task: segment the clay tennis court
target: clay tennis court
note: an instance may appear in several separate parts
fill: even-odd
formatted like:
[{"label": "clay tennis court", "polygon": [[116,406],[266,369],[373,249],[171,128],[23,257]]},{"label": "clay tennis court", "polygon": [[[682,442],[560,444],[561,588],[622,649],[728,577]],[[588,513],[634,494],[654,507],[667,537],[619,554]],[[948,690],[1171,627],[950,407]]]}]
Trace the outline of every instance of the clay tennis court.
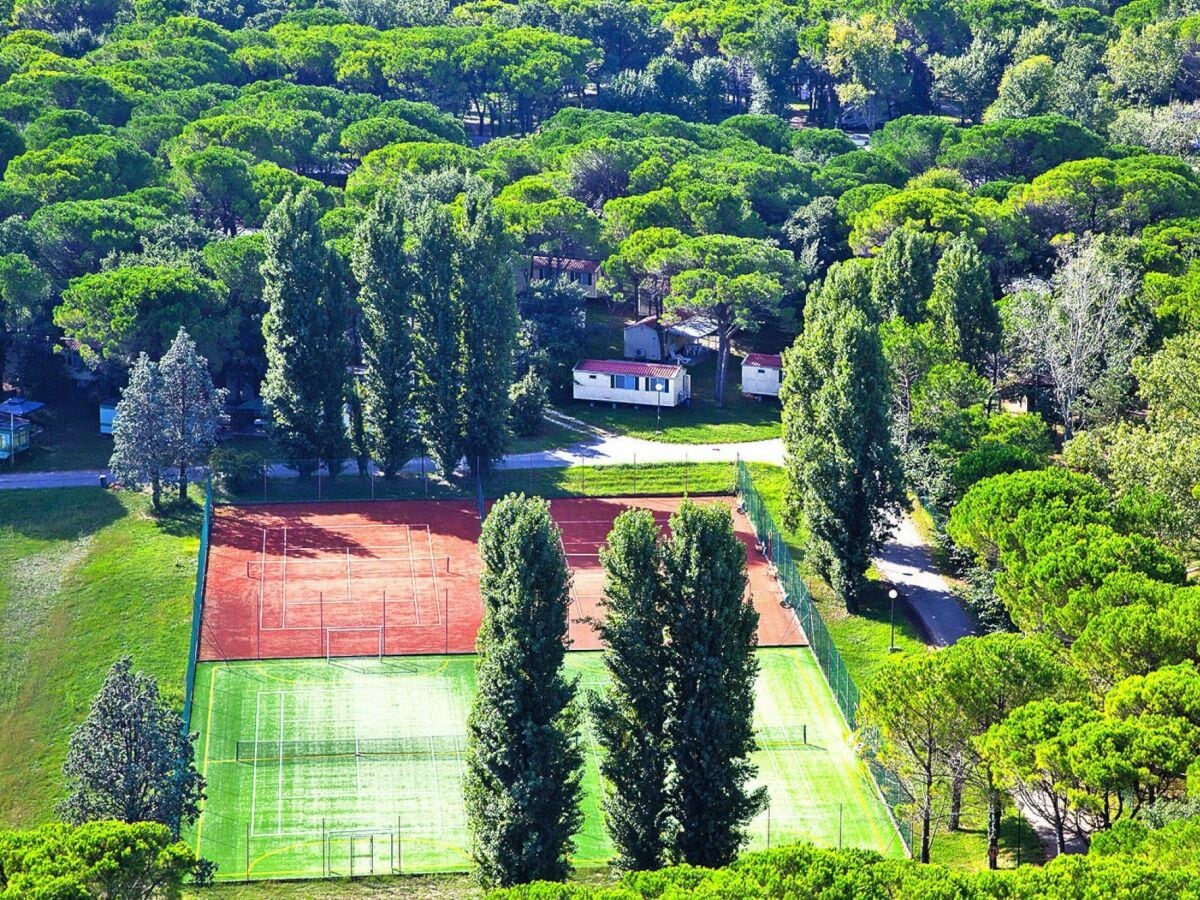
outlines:
[{"label": "clay tennis court", "polygon": [[[205,660],[386,656],[475,652],[476,635],[482,616],[477,545],[481,526],[473,503],[457,501],[378,501],[361,502],[218,507],[214,513],[206,578],[199,658]],[[569,632],[572,650],[598,649],[601,643],[589,619],[599,616],[604,577],[599,554],[616,515],[633,506],[650,509],[665,530],[670,515],[683,501],[679,498],[582,498],[551,500],[551,511],[562,532],[563,547],[573,578]],[[792,612],[781,606],[781,594],[767,562],[758,551],[748,519],[737,511],[735,497],[702,498],[734,508],[735,528],[748,549],[749,597],[760,613],[759,646],[801,646],[806,640]]]}]

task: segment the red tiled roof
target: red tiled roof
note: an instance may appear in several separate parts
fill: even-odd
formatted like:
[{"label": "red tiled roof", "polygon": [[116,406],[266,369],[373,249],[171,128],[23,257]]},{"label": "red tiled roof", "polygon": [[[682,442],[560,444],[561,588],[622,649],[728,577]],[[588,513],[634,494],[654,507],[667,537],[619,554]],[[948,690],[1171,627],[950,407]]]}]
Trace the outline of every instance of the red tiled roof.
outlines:
[{"label": "red tiled roof", "polygon": [[782,369],[782,359],[780,354],[771,354],[749,353],[745,359],[744,364],[754,367]]},{"label": "red tiled roof", "polygon": [[682,371],[680,366],[661,363],[641,362],[633,362],[617,360],[599,360],[587,359],[577,363],[573,370],[578,371],[620,375],[627,375],[664,378],[674,378]]},{"label": "red tiled roof", "polygon": [[[571,272],[597,272],[600,266],[600,261],[594,260],[563,258],[556,258],[556,264],[557,270]],[[549,267],[551,262],[550,257],[543,255],[534,255],[533,260],[533,265],[543,267]]]}]

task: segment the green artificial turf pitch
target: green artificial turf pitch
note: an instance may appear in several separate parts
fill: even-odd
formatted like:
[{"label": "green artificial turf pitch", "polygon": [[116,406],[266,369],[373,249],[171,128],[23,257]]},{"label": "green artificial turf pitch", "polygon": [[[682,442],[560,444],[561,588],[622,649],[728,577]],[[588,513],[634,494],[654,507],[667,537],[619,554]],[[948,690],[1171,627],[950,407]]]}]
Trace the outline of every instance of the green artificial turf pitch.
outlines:
[{"label": "green artificial turf pitch", "polygon": [[[190,836],[201,854],[218,864],[218,880],[233,880],[456,871],[469,866],[469,841],[461,792],[467,716],[475,683],[475,658],[467,656],[340,660],[289,660],[202,664],[198,670],[193,726],[199,730],[198,761],[208,782],[208,800]],[[770,808],[749,824],[750,850],[797,840],[874,849],[889,855],[901,855],[900,842],[861,762],[856,757],[811,652],[802,648],[761,649],[755,718],[761,746],[753,758],[771,797]],[[608,863],[614,853],[602,825],[596,746],[585,731],[584,825],[576,840],[575,865],[584,869]],[[600,653],[569,652],[566,666],[585,690],[604,686],[605,676]]]}]

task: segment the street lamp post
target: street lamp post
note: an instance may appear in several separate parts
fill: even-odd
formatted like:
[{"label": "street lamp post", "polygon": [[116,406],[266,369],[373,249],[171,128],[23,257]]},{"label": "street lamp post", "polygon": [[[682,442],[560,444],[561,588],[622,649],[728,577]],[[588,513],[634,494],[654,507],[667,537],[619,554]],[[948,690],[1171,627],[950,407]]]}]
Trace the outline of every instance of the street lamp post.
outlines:
[{"label": "street lamp post", "polygon": [[891,631],[889,652],[893,652],[897,649],[895,643],[895,604],[898,597],[898,593],[894,588],[889,590],[888,594],[890,601],[890,633]]}]

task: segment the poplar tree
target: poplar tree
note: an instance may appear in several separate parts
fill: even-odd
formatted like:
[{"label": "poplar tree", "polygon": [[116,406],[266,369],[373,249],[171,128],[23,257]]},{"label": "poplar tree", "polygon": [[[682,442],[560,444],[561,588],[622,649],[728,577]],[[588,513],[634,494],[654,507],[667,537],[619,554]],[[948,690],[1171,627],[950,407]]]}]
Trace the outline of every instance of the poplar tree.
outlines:
[{"label": "poplar tree", "polygon": [[933,271],[931,262],[933,241],[928,234],[902,227],[895,229],[884,243],[872,269],[871,299],[879,317],[886,320],[898,315],[911,324],[923,317],[927,301],[933,289]]},{"label": "poplar tree", "polygon": [[839,293],[823,289],[809,301],[804,331],[784,357],[784,380],[781,390],[788,479],[786,522],[792,528],[803,522],[809,532],[808,557],[849,609],[856,612],[869,562],[888,532],[890,515],[902,501],[902,476],[890,429],[889,371],[878,331],[862,310],[862,298],[843,298]]},{"label": "poplar tree", "polygon": [[165,416],[162,381],[158,366],[143,352],[130,371],[129,380],[116,407],[113,428],[114,448],[109,463],[113,478],[122,485],[135,489],[150,485],[152,506],[156,512],[161,510],[162,472],[171,464],[172,455],[162,426]]},{"label": "poplar tree", "polygon": [[419,288],[414,297],[415,343],[417,386],[415,407],[421,440],[444,478],[452,475],[463,454],[462,426],[463,416],[463,310],[454,282],[454,261],[458,257],[456,232],[451,214],[447,208],[434,200],[426,199],[418,205],[414,218],[413,270]]},{"label": "poplar tree", "polygon": [[482,560],[481,593],[485,612],[478,639],[477,690],[469,717],[464,794],[478,880],[488,887],[504,887],[536,880],[561,880],[569,874],[573,837],[582,822],[580,777],[583,759],[574,704],[576,686],[563,675],[570,595],[570,578],[558,531],[545,501],[511,494],[496,504],[484,523],[479,545]]},{"label": "poplar tree", "polygon": [[667,748],[668,686],[664,683],[669,659],[664,630],[666,608],[659,527],[648,510],[629,510],[618,516],[600,557],[606,573],[604,617],[598,628],[605,647],[604,662],[611,683],[607,691],[592,697],[591,708],[599,745],[606,751],[599,769],[610,785],[603,802],[606,827],[618,852],[618,863],[623,869],[655,869],[664,864],[667,849],[668,779],[671,758]]},{"label": "poplar tree", "polygon": [[748,757],[756,747],[752,723],[758,667],[754,653],[758,615],[745,598],[747,584],[745,547],[735,534],[730,509],[720,504],[701,506],[686,501],[671,518],[671,536],[666,546],[664,564],[668,653],[667,678],[672,699],[666,737],[672,763],[669,808],[675,827],[672,837],[672,856],[679,862],[716,868],[730,863],[745,840],[745,825],[767,804],[766,788],[751,790],[747,787],[757,770]]},{"label": "poplar tree", "polygon": [[357,233],[353,254],[353,269],[360,286],[362,360],[366,370],[362,382],[362,414],[367,448],[387,478],[396,475],[418,449],[414,392],[416,378],[413,348],[413,302],[416,283],[405,249],[407,226],[403,198],[396,192],[380,192]]},{"label": "poplar tree", "polygon": [[1001,335],[1001,325],[987,259],[968,237],[960,235],[951,242],[938,264],[928,305],[930,318],[941,332],[944,342],[961,358],[982,374],[987,367],[988,357],[998,348]]},{"label": "poplar tree", "polygon": [[268,215],[264,230],[265,259],[263,264],[265,312],[263,323],[267,371],[261,395],[271,411],[273,438],[304,475],[311,472],[320,458],[328,461],[331,476],[338,472],[348,444],[343,417],[349,349],[341,264],[325,243],[320,223],[321,210],[313,194],[307,190],[288,196]]},{"label": "poplar tree", "polygon": [[161,380],[164,416],[161,425],[171,461],[178,469],[179,500],[187,499],[188,469],[205,461],[216,445],[217,436],[224,414],[223,408],[225,391],[215,388],[206,359],[198,354],[196,345],[182,327],[171,346],[158,365]]},{"label": "poplar tree", "polygon": [[517,304],[511,269],[508,263],[508,243],[503,218],[494,208],[487,185],[475,183],[469,186],[465,198],[462,241],[458,248],[457,282],[464,323],[463,406],[463,446],[473,471],[487,471],[503,454],[508,439],[509,389],[513,379],[513,362],[518,324]]}]

